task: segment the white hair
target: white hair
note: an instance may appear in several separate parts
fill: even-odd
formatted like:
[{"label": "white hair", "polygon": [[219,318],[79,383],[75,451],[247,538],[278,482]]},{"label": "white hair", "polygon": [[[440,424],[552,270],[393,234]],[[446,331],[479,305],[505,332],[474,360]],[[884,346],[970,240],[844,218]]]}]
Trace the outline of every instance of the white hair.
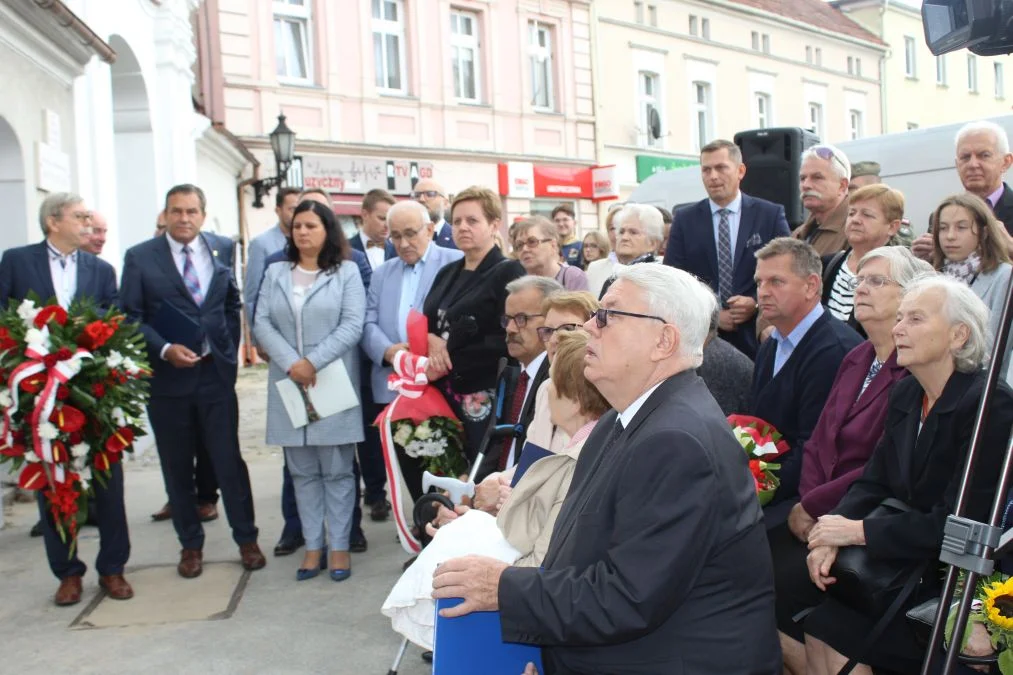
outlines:
[{"label": "white hair", "polygon": [[988,324],[989,309],[967,284],[954,278],[939,274],[918,278],[906,288],[905,297],[915,297],[931,290],[940,290],[944,296],[942,312],[950,327],[962,324],[968,328],[968,337],[964,345],[953,353],[954,365],[959,372],[970,373],[979,370],[987,365],[989,358],[989,347],[992,341]]},{"label": "white hair", "polygon": [[[804,162],[808,159],[813,158],[828,161],[834,174],[840,179],[851,181],[851,164],[846,155],[838,147],[825,143],[821,143],[805,150],[801,156],[801,161]],[[826,154],[828,150],[830,157],[821,157],[821,154]]]},{"label": "white hair", "polygon": [[39,210],[39,220],[41,229],[44,235],[48,235],[49,231],[47,219],[51,217],[58,220],[62,217],[64,209],[79,203],[83,203],[83,198],[79,195],[75,193],[65,192],[55,192],[50,194],[43,200]]},{"label": "white hair", "polygon": [[386,217],[388,223],[395,217],[400,216],[402,212],[406,213],[415,212],[420,219],[420,224],[422,227],[431,223],[431,219],[430,214],[427,208],[419,202],[414,200],[401,200],[393,204],[387,212]]},{"label": "white hair", "polygon": [[997,151],[1002,155],[1010,153],[1010,146],[1008,136],[1006,130],[1001,126],[994,122],[986,120],[979,120],[970,122],[961,127],[958,131],[955,137],[955,151],[962,139],[967,135],[980,133],[989,133],[994,137]]},{"label": "white hair", "polygon": [[697,368],[703,361],[703,347],[709,332],[711,318],[717,306],[717,301],[712,291],[704,286],[692,275],[682,270],[665,265],[645,263],[634,265],[617,267],[616,280],[624,280],[637,286],[643,291],[650,312],[662,318],[676,327],[680,336],[680,355],[689,359],[691,368]]},{"label": "white hair", "polygon": [[518,278],[511,281],[506,284],[505,288],[508,294],[514,294],[529,289],[537,289],[541,294],[543,298],[547,298],[556,293],[563,291],[564,287],[557,281],[554,278],[529,274]]},{"label": "white hair", "polygon": [[635,219],[644,229],[647,236],[652,240],[660,243],[664,239],[663,230],[663,219],[659,210],[654,206],[643,204],[632,203],[624,206],[616,215],[613,220],[613,225],[617,232],[622,224],[631,218]]},{"label": "white hair", "polygon": [[890,278],[902,288],[906,288],[914,281],[922,276],[935,274],[935,270],[929,263],[914,256],[908,248],[899,246],[883,246],[872,250],[863,256],[858,264],[857,271],[860,272],[865,265],[875,259],[884,259],[888,261]]}]

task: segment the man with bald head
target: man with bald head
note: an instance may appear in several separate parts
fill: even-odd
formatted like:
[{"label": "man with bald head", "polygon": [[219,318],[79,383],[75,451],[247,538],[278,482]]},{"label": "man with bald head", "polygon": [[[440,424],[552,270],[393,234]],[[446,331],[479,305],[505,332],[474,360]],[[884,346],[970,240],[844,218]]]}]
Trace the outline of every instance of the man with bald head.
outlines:
[{"label": "man with bald head", "polygon": [[91,211],[91,227],[90,234],[86,236],[81,245],[80,249],[97,256],[101,254],[105,244],[108,228],[107,220],[98,211]]},{"label": "man with bald head", "polygon": [[411,192],[410,197],[425,206],[435,229],[435,234],[433,241],[438,245],[445,248],[457,248],[453,241],[451,226],[446,219],[446,215],[449,208],[449,201],[446,191],[437,181],[431,178],[425,178],[418,181]]}]

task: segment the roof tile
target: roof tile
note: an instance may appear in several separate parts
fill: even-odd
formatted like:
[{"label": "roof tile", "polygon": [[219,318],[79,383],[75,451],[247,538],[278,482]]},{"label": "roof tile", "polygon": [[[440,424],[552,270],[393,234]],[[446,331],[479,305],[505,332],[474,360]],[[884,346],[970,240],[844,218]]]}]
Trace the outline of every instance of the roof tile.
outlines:
[{"label": "roof tile", "polygon": [[820,29],[849,36],[881,45],[885,44],[880,38],[849,18],[840,10],[821,0],[729,0],[734,3],[758,9],[809,24]]}]

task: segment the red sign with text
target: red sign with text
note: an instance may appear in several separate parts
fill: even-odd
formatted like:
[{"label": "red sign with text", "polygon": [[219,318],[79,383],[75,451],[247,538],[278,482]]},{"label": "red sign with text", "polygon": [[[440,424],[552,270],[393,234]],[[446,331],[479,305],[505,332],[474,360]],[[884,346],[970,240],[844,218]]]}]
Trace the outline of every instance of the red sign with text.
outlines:
[{"label": "red sign with text", "polygon": [[[566,167],[535,165],[524,162],[510,162],[499,165],[500,192],[503,196],[519,198],[544,197],[566,199],[590,199],[597,202],[619,197],[618,183],[615,179],[614,165],[589,167]],[[529,180],[533,180],[533,192],[530,188]]]}]

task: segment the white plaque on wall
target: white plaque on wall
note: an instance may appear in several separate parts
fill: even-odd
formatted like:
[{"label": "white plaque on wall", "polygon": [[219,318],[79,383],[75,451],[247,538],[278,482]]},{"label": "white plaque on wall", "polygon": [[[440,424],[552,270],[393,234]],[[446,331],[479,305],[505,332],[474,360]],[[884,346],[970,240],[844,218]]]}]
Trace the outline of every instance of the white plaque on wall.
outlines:
[{"label": "white plaque on wall", "polygon": [[59,115],[54,111],[47,109],[43,109],[43,126],[45,143],[53,148],[58,150],[62,148],[62,136]]},{"label": "white plaque on wall", "polygon": [[38,189],[50,192],[60,192],[71,191],[71,164],[69,155],[45,143],[36,142],[36,184]]}]

